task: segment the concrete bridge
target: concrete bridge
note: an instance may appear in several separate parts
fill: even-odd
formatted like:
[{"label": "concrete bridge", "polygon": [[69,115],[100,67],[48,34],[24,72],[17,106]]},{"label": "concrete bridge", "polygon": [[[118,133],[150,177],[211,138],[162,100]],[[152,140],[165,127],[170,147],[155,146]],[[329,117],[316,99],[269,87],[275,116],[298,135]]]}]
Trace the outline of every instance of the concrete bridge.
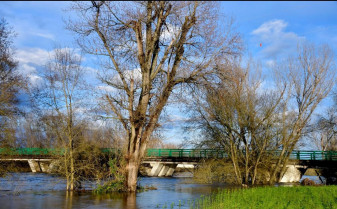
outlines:
[{"label": "concrete bridge", "polygon": [[[225,158],[229,156],[222,150],[208,149],[148,149],[145,157],[142,163],[146,169],[147,176],[157,176],[161,177],[168,176],[172,176],[177,168],[187,168],[192,169],[199,163],[201,159],[214,158]],[[293,151],[290,156],[290,161],[286,172],[281,181],[282,182],[299,182],[302,176],[308,168],[337,168],[337,152],[331,151]],[[55,159],[56,159],[63,155],[63,151],[59,149],[35,148],[18,148],[10,149],[0,148],[0,161],[24,161],[28,162],[32,172],[50,172],[55,164]],[[109,148],[104,148],[101,152],[111,153],[115,152],[115,149]],[[271,152],[277,157],[278,152]]]},{"label": "concrete bridge", "polygon": [[[148,149],[146,159],[142,162],[149,164],[148,176],[171,176],[173,173],[175,168],[181,167],[190,168],[194,168],[201,159],[214,158],[224,158],[228,157],[224,150],[204,149]],[[331,151],[302,151],[296,150],[291,153],[289,162],[287,166],[287,170],[281,180],[282,183],[299,182],[302,177],[308,168],[321,169],[333,169],[337,168],[337,152]],[[276,156],[279,154],[278,150],[270,153]]]}]

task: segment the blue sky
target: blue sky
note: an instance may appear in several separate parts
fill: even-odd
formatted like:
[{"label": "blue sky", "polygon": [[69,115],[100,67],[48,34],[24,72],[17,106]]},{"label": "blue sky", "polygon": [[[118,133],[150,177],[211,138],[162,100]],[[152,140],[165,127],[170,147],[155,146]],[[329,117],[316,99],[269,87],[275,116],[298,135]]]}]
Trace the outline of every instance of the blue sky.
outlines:
[{"label": "blue sky", "polygon": [[[332,49],[337,53],[337,2],[236,2],[221,2],[221,12],[228,16],[235,17],[235,22],[236,30],[241,33],[248,52],[255,58],[260,61],[265,69],[277,59],[283,58],[295,52],[297,41],[305,40],[316,43],[328,43]],[[0,17],[4,17],[18,34],[14,44],[16,48],[17,58],[20,62],[20,71],[31,80],[32,83],[40,81],[39,75],[41,67],[47,60],[50,52],[56,44],[66,45],[76,48],[72,33],[66,30],[64,21],[73,14],[62,10],[69,8],[70,2],[1,2],[0,11]],[[167,126],[167,130],[165,134],[169,141],[176,142],[180,142],[183,136],[183,132],[177,124],[182,124],[176,121],[184,120],[184,116],[175,108],[168,109],[168,114],[172,116],[172,124]],[[85,64],[88,68],[88,74],[93,77],[95,73],[95,66],[90,58],[85,58]]]}]

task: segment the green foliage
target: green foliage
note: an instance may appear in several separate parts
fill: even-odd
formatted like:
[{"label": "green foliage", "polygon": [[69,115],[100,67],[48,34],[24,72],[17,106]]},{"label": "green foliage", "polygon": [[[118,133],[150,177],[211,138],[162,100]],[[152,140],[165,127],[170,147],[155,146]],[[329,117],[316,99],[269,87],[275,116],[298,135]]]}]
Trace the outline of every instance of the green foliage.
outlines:
[{"label": "green foliage", "polygon": [[124,184],[124,182],[117,181],[114,179],[112,180],[110,180],[102,185],[98,184],[97,188],[94,191],[95,194],[101,194],[115,192],[119,192],[126,191]]},{"label": "green foliage", "polygon": [[229,190],[223,190],[215,194],[209,196],[205,196],[189,204],[191,208],[199,209],[238,208],[246,209],[245,208],[255,209],[266,208],[280,209],[283,208],[306,208],[310,209],[317,208],[333,208],[337,209],[337,186],[332,186],[310,187],[308,186],[299,186],[295,187],[259,187],[247,189]]},{"label": "green foliage", "polygon": [[126,186],[125,185],[125,177],[124,173],[122,169],[123,167],[124,161],[117,157],[110,159],[108,163],[110,176],[108,180],[102,185],[98,184],[96,190],[95,188],[94,193],[98,194],[116,192],[122,192],[127,190]]},{"label": "green foliage", "polygon": [[230,163],[224,159],[208,159],[201,162],[195,170],[194,168],[193,176],[193,180],[197,183],[210,183],[208,184],[217,183],[233,183],[235,180],[235,175],[233,171],[233,167],[231,163]]},{"label": "green foliage", "polygon": [[137,185],[137,192],[143,192],[151,190],[156,190],[158,189],[154,186],[152,185],[140,186],[142,185]]}]

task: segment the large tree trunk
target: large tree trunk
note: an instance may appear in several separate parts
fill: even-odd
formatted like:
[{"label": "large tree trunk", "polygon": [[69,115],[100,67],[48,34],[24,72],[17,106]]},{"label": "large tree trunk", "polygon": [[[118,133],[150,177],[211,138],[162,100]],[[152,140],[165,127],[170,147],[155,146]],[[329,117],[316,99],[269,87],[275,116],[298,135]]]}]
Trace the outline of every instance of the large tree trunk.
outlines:
[{"label": "large tree trunk", "polygon": [[141,142],[145,144],[142,145],[145,146],[146,141],[144,140],[140,137],[142,128],[133,128],[129,140],[129,144],[127,156],[126,175],[125,183],[127,188],[128,193],[129,192],[136,192],[137,188],[137,179],[139,170],[139,166],[141,162],[143,154],[140,146]]},{"label": "large tree trunk", "polygon": [[137,188],[137,180],[139,168],[139,163],[140,165],[139,159],[134,159],[136,158],[132,156],[129,160],[126,169],[127,167],[127,177],[126,181],[127,185],[127,190],[130,192],[135,192]]}]

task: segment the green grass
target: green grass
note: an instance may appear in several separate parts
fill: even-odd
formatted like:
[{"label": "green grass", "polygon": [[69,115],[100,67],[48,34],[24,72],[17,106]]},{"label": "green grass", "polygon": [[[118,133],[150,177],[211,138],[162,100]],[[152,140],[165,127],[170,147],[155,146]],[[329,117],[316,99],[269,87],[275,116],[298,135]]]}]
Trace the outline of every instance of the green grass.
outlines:
[{"label": "green grass", "polygon": [[310,209],[333,208],[337,209],[337,186],[322,186],[318,187],[302,186],[297,186],[295,187],[259,187],[246,189],[228,190],[223,190],[213,195],[201,197],[202,198],[196,200],[191,204],[191,208],[202,209],[219,209],[226,208],[230,209],[234,208],[241,209],[263,209],[267,208],[278,209],[292,208],[297,209]]}]

